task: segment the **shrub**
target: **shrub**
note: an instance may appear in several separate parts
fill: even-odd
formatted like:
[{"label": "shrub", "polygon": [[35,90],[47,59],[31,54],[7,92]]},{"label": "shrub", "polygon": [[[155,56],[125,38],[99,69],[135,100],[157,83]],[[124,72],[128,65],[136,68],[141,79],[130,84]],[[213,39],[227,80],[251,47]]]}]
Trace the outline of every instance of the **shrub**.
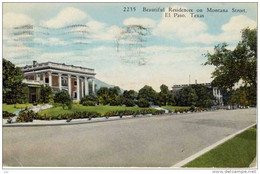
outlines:
[{"label": "shrub", "polygon": [[82,104],[87,101],[91,101],[95,103],[95,105],[97,101],[97,97],[90,95],[88,95],[86,96],[82,98],[81,97],[80,104]]},{"label": "shrub", "polygon": [[47,85],[48,86],[43,86],[42,84],[40,92],[40,98],[39,102],[44,103],[49,103],[53,98],[53,92],[51,87]]},{"label": "shrub", "polygon": [[86,101],[82,102],[82,105],[85,106],[95,106],[96,104],[96,102],[92,101]]},{"label": "shrub", "polygon": [[192,112],[194,112],[196,109],[194,105],[192,106],[191,106],[189,110]]},{"label": "shrub", "polygon": [[124,113],[124,115],[133,115],[135,112],[131,110],[125,110]]},{"label": "shrub", "polygon": [[116,106],[120,105],[120,101],[119,98],[116,97],[110,100],[110,105],[112,106]]},{"label": "shrub", "polygon": [[137,103],[139,107],[149,107],[150,106],[149,102],[145,99],[144,98],[140,98],[138,101],[138,103]]},{"label": "shrub", "polygon": [[135,104],[134,100],[130,99],[126,99],[128,98],[124,99],[124,103],[122,104],[124,104],[128,107],[132,107],[136,105]]},{"label": "shrub", "polygon": [[91,119],[92,118],[100,117],[101,115],[100,113],[94,112],[89,112],[85,111],[83,112],[75,112],[71,114],[68,113],[64,114],[59,114],[57,118],[60,119],[74,119],[87,118]]},{"label": "shrub", "polygon": [[10,113],[7,111],[3,111],[2,114],[3,114],[3,118],[7,118],[15,116],[15,114],[11,113]]},{"label": "shrub", "polygon": [[159,115],[166,113],[165,112],[165,110],[156,110],[156,114]]},{"label": "shrub", "polygon": [[58,92],[57,92],[54,97],[54,102],[57,103],[63,104],[62,105],[63,110],[65,106],[67,106],[69,110],[70,108],[71,110],[72,104],[72,100],[68,92],[69,91],[62,90]]},{"label": "shrub", "polygon": [[31,110],[27,111],[29,110],[25,110],[25,111],[20,112],[18,116],[16,121],[19,122],[32,122],[34,118],[38,118],[38,114]]}]

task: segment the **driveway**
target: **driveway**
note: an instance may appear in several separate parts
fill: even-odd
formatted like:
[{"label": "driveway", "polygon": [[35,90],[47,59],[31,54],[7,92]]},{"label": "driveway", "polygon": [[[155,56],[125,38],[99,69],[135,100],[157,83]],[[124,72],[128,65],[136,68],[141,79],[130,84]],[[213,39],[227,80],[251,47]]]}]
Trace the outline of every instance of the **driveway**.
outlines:
[{"label": "driveway", "polygon": [[169,167],[222,139],[256,122],[256,109],[244,109],[242,110],[220,111],[180,115],[166,115],[142,118],[137,118],[105,122],[86,124],[61,126],[31,127],[3,127],[3,166],[44,167]]}]

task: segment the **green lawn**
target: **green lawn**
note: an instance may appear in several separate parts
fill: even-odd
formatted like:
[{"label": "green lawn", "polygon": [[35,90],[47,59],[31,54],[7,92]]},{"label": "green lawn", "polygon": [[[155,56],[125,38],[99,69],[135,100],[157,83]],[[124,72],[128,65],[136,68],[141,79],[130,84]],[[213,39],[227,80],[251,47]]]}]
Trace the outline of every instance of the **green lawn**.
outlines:
[{"label": "green lawn", "polygon": [[2,105],[3,111],[8,111],[9,113],[13,113],[19,110],[24,109],[27,107],[31,107],[33,105],[28,103],[26,104],[4,104]]},{"label": "green lawn", "polygon": [[183,167],[205,167],[209,168],[211,167],[228,168],[235,167],[233,168],[248,167],[256,156],[256,130],[254,127],[247,130],[228,141],[203,155],[200,157],[192,161]]},{"label": "green lawn", "polygon": [[170,106],[166,105],[168,106],[161,106],[164,108],[169,109],[174,112],[176,109],[190,109],[190,107],[188,106]]},{"label": "green lawn", "polygon": [[38,113],[41,115],[42,115],[46,114],[48,116],[56,117],[57,116],[60,114],[71,113],[78,111],[79,112],[87,111],[90,112],[97,112],[103,115],[108,112],[112,111],[121,110],[132,110],[134,111],[142,109],[142,108],[137,107],[133,107],[115,106],[110,106],[104,105],[106,106],[101,105],[95,106],[84,106],[80,104],[73,104],[73,106],[71,110],[66,109],[62,109],[62,107],[61,106],[49,109],[44,110]]}]

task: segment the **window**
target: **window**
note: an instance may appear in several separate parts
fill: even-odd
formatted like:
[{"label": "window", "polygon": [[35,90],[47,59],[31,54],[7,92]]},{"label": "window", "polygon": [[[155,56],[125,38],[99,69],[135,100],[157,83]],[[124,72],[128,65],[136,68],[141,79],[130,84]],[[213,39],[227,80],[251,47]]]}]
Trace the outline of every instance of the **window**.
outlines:
[{"label": "window", "polygon": [[45,83],[49,83],[49,78],[45,78]]},{"label": "window", "polygon": [[62,86],[67,86],[68,84],[67,85],[67,81],[66,77],[61,77],[62,82]]},{"label": "window", "polygon": [[74,81],[74,86],[77,86],[77,81]]}]

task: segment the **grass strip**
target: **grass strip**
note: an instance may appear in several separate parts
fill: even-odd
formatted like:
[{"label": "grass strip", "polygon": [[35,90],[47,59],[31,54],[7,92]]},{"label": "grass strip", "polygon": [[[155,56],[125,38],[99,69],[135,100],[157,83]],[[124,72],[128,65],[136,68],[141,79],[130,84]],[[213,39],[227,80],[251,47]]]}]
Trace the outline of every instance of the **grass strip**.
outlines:
[{"label": "grass strip", "polygon": [[256,156],[256,128],[252,127],[224,143],[220,145],[208,152],[194,160],[182,167],[192,167],[194,168],[199,167],[212,168],[210,167],[223,168],[239,168],[248,167]]}]

